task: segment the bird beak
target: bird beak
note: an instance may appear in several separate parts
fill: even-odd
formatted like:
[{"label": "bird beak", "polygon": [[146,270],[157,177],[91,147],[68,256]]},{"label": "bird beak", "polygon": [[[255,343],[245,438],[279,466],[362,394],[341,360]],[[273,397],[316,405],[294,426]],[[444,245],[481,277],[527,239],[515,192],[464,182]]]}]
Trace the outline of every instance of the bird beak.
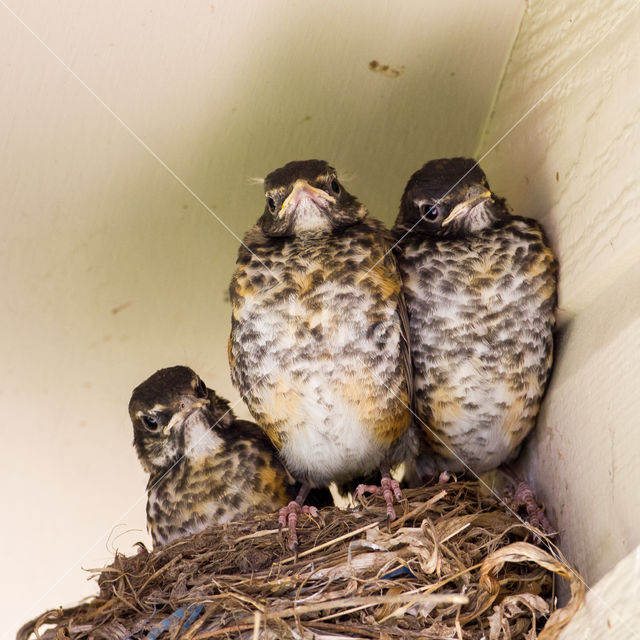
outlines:
[{"label": "bird beak", "polygon": [[278,213],[278,217],[282,218],[290,206],[295,207],[299,202],[305,198],[310,198],[316,204],[321,207],[325,207],[327,202],[335,203],[335,199],[323,190],[313,187],[306,181],[302,179],[297,179],[292,190],[283,203]]},{"label": "bird beak", "polygon": [[180,405],[181,413],[183,414],[186,412],[190,413],[210,404],[209,398],[198,398],[194,396],[190,395],[183,395],[180,399]]},{"label": "bird beak", "polygon": [[175,426],[185,420],[190,415],[196,411],[210,404],[210,400],[207,398],[200,398],[190,395],[183,395],[180,399],[180,411],[175,413],[167,425],[163,429],[163,433],[166,437]]},{"label": "bird beak", "polygon": [[442,227],[446,226],[461,215],[469,211],[476,206],[483,202],[491,199],[492,195],[490,190],[485,190],[480,194],[464,201],[455,206],[448,216],[442,223]]}]

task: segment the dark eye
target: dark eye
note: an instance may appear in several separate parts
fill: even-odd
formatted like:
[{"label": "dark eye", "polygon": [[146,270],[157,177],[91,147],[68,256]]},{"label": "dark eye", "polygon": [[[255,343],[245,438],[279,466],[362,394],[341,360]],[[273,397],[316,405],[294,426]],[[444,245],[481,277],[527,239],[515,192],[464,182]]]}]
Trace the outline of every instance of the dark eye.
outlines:
[{"label": "dark eye", "polygon": [[195,388],[196,395],[201,398],[207,397],[208,394],[206,384],[205,386],[204,382],[200,379],[199,378]]},{"label": "dark eye", "polygon": [[267,202],[269,209],[272,213],[275,211],[276,205],[274,198],[270,196],[267,197]]},{"label": "dark eye", "polygon": [[151,431],[156,431],[159,425],[158,424],[157,419],[150,415],[142,416],[142,420],[146,428]]},{"label": "dark eye", "polygon": [[330,184],[330,187],[333,193],[337,195],[339,194],[341,189],[340,186],[339,181],[338,183],[337,179],[333,179]]},{"label": "dark eye", "polygon": [[438,209],[436,204],[423,203],[420,207],[421,216],[426,219],[432,221],[437,219],[439,214]]}]

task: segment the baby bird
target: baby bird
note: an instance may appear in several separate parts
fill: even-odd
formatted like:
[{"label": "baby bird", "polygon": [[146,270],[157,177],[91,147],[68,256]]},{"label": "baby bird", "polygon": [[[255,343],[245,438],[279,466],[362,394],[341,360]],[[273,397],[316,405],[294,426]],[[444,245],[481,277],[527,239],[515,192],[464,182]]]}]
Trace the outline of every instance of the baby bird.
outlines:
[{"label": "baby bird", "polygon": [[393,232],[397,240],[397,257],[409,313],[416,409],[430,450],[421,459],[423,475],[471,469],[476,475],[496,467],[517,454],[521,442],[534,425],[551,370],[556,303],[557,264],[539,222],[510,214],[504,200],[491,192],[484,173],[471,158],[453,158],[430,161],[412,175],[406,186]]},{"label": "baby bird", "polygon": [[325,487],[333,481],[341,483],[380,468],[389,517],[395,517],[392,502],[402,496],[398,484],[389,478],[389,465],[400,459],[410,422],[409,355],[406,334],[406,317],[400,279],[383,224],[369,216],[366,209],[340,182],[334,168],[321,160],[293,161],[267,175],[265,182],[266,207],[257,224],[246,234],[237,259],[237,267],[230,286],[232,321],[229,352],[232,379],[255,419],[275,445],[291,474],[303,484],[297,499],[281,515],[281,524],[290,523],[290,548],[296,547],[295,520],[310,487]]},{"label": "baby bird", "polygon": [[128,406],[134,432],[134,445],[143,468],[149,474],[147,510],[147,524],[155,546],[166,544],[179,537],[196,533],[210,525],[223,523],[238,518],[254,508],[272,511],[287,504],[293,494],[292,480],[282,465],[269,441],[257,425],[250,422],[236,419],[227,401],[208,388],[195,372],[183,365],[159,370],[134,389]]}]

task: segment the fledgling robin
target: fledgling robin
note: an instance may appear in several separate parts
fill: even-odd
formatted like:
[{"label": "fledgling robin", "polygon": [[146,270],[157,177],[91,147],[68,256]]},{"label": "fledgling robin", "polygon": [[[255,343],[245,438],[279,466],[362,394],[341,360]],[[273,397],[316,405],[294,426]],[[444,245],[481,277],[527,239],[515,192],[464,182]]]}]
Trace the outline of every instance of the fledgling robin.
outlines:
[{"label": "fledgling robin", "polygon": [[382,487],[390,518],[396,517],[391,503],[402,496],[398,483],[390,479],[388,466],[401,459],[410,423],[409,354],[406,338],[406,317],[399,275],[383,224],[369,216],[365,207],[340,184],[335,170],[322,160],[293,161],[267,175],[265,182],[266,208],[255,226],[246,233],[230,288],[232,323],[229,352],[232,379],[255,419],[275,445],[291,474],[303,484],[296,501],[281,513],[281,525],[290,523],[290,548],[296,548],[295,519],[311,487],[324,487],[333,481],[340,483],[378,469],[382,470]]},{"label": "fledgling robin", "polygon": [[393,232],[398,243],[396,250],[409,314],[416,410],[432,453],[422,456],[423,472],[464,471],[467,467],[477,474],[490,470],[517,454],[520,443],[534,425],[551,368],[556,304],[557,264],[539,222],[510,214],[504,200],[491,192],[485,175],[472,158],[452,158],[430,161],[410,177],[405,189]]},{"label": "fledgling robin", "polygon": [[253,423],[236,419],[226,400],[217,395],[187,366],[176,366],[159,370],[134,389],[129,405],[129,413],[133,424],[135,448],[143,468],[149,473],[147,511],[147,524],[155,546],[165,544],[179,537],[196,533],[210,525],[223,523],[238,518],[254,508],[272,511],[286,505],[294,494],[293,483],[261,429]]}]

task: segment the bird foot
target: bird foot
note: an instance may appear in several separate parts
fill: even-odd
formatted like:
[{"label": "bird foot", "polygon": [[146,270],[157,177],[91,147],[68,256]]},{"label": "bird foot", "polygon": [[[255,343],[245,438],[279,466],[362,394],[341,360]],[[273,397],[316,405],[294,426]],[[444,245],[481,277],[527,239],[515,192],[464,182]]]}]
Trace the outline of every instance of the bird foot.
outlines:
[{"label": "bird foot", "polygon": [[527,522],[532,526],[539,529],[548,534],[552,532],[552,527],[543,510],[538,504],[535,494],[527,482],[520,482],[517,487],[513,495],[509,501],[509,505],[513,508],[518,508],[522,506],[526,507],[527,517]]},{"label": "bird foot", "polygon": [[360,497],[366,493],[375,495],[382,494],[385,500],[387,508],[387,519],[389,522],[396,519],[396,514],[393,505],[394,500],[399,501],[403,499],[403,495],[398,482],[387,476],[382,476],[380,486],[374,485],[368,485],[360,484],[356,489],[356,496]]},{"label": "bird foot", "polygon": [[303,513],[315,518],[319,517],[319,513],[316,507],[305,505],[301,506],[297,501],[291,501],[286,507],[282,507],[279,511],[279,528],[282,533],[286,527],[289,533],[289,540],[287,546],[289,550],[294,552],[297,558],[298,538],[296,529],[299,513]]},{"label": "bird foot", "polygon": [[439,476],[438,480],[438,484],[444,484],[448,483],[452,476],[450,472],[445,470],[440,473]]}]

